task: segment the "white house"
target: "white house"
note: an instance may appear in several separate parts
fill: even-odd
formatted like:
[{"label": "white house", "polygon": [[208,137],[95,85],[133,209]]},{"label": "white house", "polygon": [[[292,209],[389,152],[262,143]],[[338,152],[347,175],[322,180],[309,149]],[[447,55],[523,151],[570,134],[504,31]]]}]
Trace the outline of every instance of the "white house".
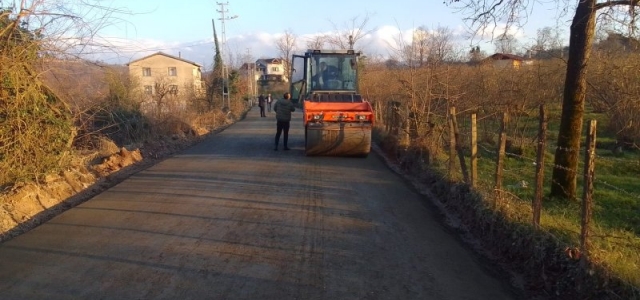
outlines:
[{"label": "white house", "polygon": [[190,97],[198,97],[203,96],[205,92],[200,65],[188,60],[161,52],[159,52],[134,60],[127,64],[130,77],[136,79],[143,94],[147,95],[147,104],[152,105],[151,102],[170,104],[169,102],[163,100],[163,98],[171,99],[173,105],[177,105],[181,107],[185,106],[185,101]]},{"label": "white house", "polygon": [[261,76],[258,80],[267,81],[277,81],[286,82],[288,81],[288,77],[286,73],[285,62],[278,58],[268,58],[266,59],[258,59],[256,62],[256,67],[258,71]]}]

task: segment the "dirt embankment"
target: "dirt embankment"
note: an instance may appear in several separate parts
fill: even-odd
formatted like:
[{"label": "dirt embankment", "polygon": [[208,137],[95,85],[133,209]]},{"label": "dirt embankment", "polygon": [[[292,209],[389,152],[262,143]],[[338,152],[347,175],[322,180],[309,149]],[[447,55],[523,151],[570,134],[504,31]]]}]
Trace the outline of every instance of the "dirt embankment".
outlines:
[{"label": "dirt embankment", "polygon": [[[119,148],[113,144],[103,149],[101,154],[94,153],[74,159],[75,163],[59,174],[53,174],[46,177],[43,182],[20,185],[16,186],[11,190],[0,195],[0,242],[16,236],[52,218],[58,214],[76,205],[85,201],[127,178],[131,175],[152,165],[163,158],[189,146],[198,141],[201,137],[182,137],[168,140],[162,140],[134,149]],[[92,164],[96,159],[98,163]]]}]

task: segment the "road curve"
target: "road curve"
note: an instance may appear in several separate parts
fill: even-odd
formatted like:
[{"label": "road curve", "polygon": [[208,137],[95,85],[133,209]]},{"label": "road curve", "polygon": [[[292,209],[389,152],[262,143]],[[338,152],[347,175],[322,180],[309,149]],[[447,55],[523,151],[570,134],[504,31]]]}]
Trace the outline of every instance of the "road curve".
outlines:
[{"label": "road curve", "polygon": [[476,257],[438,223],[436,215],[422,197],[386,167],[380,158],[372,154],[368,158],[306,157],[303,150],[303,133],[300,112],[295,112],[290,135],[290,151],[273,151],[275,120],[272,112],[262,119],[254,108],[244,120],[191,148],[135,175],[88,201],[69,210],[36,228],[0,245],[0,299],[514,299],[507,285],[488,274]]}]

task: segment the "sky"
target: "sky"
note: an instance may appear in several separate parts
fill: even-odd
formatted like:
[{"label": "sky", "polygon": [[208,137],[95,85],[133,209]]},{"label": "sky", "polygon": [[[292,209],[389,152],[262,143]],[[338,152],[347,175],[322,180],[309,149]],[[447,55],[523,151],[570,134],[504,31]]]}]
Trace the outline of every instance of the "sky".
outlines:
[{"label": "sky", "polygon": [[[212,21],[215,22],[218,38],[222,43],[222,2],[225,10],[225,38],[224,59],[231,64],[250,58],[255,59],[279,56],[275,42],[286,30],[298,36],[298,49],[306,49],[305,42],[315,35],[351,28],[354,20],[359,23],[368,18],[365,30],[369,33],[355,45],[369,56],[390,57],[400,36],[409,43],[413,29],[422,26],[433,29],[439,26],[447,27],[453,31],[456,44],[463,50],[477,45],[490,54],[494,49],[491,42],[491,34],[471,36],[464,19],[466,15],[445,4],[443,0],[329,0],[311,1],[277,0],[264,1],[260,0],[189,0],[177,1],[155,0],[102,0],[100,4],[117,10],[106,16],[108,21],[101,23],[93,42],[109,46],[109,51],[96,51],[86,50],[87,57],[110,63],[123,64],[159,51],[184,58],[202,65],[206,69],[211,67],[214,51]],[[537,0],[533,8],[525,12],[529,16],[525,25],[520,29],[514,29],[509,32],[516,36],[521,45],[532,43],[538,29],[546,26],[557,27],[566,33],[569,27],[568,17],[559,18],[554,0],[546,4]]]}]

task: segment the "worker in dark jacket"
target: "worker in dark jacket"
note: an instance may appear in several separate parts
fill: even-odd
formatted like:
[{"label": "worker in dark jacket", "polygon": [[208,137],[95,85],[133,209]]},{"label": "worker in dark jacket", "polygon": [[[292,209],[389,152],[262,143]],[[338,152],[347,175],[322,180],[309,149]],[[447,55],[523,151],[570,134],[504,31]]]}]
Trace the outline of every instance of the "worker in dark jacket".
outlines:
[{"label": "worker in dark jacket", "polygon": [[275,146],[274,150],[277,151],[280,137],[282,132],[284,132],[284,150],[290,150],[288,147],[288,134],[290,126],[291,113],[295,111],[295,108],[292,102],[290,100],[291,96],[288,92],[284,94],[284,99],[281,99],[276,102],[273,107],[276,114],[277,126],[277,130],[275,138]]},{"label": "worker in dark jacket", "polygon": [[261,117],[266,117],[265,112],[265,98],[263,94],[260,94],[259,98],[258,99],[258,105],[260,109],[260,113]]}]

